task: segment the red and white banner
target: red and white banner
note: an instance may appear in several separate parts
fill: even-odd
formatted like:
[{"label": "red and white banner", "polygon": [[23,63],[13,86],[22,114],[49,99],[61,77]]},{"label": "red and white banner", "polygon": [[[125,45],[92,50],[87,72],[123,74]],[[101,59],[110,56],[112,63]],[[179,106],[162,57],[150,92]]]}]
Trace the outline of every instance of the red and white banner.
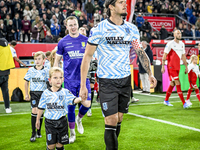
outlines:
[{"label": "red and white banner", "polygon": [[132,22],[133,18],[133,16],[135,8],[136,0],[128,0],[126,1],[127,7],[127,14],[126,21],[131,22]]},{"label": "red and white banner", "polygon": [[144,16],[143,18],[148,20],[148,21],[151,25],[151,26],[155,28],[156,28],[159,32],[162,26],[163,25],[164,25],[167,31],[172,32],[175,27],[175,18],[173,17],[152,17]]}]

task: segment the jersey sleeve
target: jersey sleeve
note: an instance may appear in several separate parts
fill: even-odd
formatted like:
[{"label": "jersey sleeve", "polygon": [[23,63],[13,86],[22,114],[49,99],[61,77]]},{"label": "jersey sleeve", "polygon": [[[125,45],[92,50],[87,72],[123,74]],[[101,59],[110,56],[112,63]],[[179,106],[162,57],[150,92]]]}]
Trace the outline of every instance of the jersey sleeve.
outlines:
[{"label": "jersey sleeve", "polygon": [[63,45],[62,47],[63,43],[62,45],[62,40],[58,42],[58,45],[56,54],[61,55],[63,55],[64,49]]},{"label": "jersey sleeve", "polygon": [[68,106],[70,103],[72,104],[74,98],[76,98],[69,90],[65,89],[66,97],[65,102]]},{"label": "jersey sleeve", "polygon": [[88,43],[92,45],[98,45],[100,42],[102,38],[102,34],[99,28],[99,24],[97,27],[93,27],[90,31],[90,34],[88,39]]},{"label": "jersey sleeve", "polygon": [[131,44],[131,49],[134,48],[132,49],[136,50],[142,47],[140,43],[140,35],[138,30],[137,27],[133,26],[135,27],[131,28],[135,30],[133,32],[132,30],[133,38]]},{"label": "jersey sleeve", "polygon": [[165,53],[169,54],[167,53],[169,53],[171,49],[170,46],[170,42],[168,42],[165,47],[164,52]]},{"label": "jersey sleeve", "polygon": [[46,69],[46,81],[48,81],[49,77],[49,71],[50,70]]},{"label": "jersey sleeve", "polygon": [[14,48],[10,47],[11,53],[12,51],[12,56],[14,57],[18,57],[17,56],[16,52]]},{"label": "jersey sleeve", "polygon": [[31,79],[31,67],[27,72],[24,78],[24,80],[28,81],[28,83]]},{"label": "jersey sleeve", "polygon": [[183,54],[185,54],[185,44],[183,42]]},{"label": "jersey sleeve", "polygon": [[46,100],[45,91],[44,91],[41,96],[39,103],[38,108],[44,110],[46,107]]}]

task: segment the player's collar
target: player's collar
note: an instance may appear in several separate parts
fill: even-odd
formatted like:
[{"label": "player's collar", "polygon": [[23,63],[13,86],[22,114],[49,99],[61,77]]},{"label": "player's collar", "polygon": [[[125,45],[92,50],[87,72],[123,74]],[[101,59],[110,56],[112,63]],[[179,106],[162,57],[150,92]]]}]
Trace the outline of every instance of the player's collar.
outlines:
[{"label": "player's collar", "polygon": [[[117,25],[115,23],[110,20],[110,18],[107,18],[108,22],[112,24]],[[124,23],[124,19],[123,22],[121,25],[125,24]]]},{"label": "player's collar", "polygon": [[[37,71],[38,69],[36,67],[36,65],[34,67]],[[44,69],[44,65],[41,69],[42,71]]]},{"label": "player's collar", "polygon": [[[53,92],[51,89],[51,87],[48,87],[47,89],[52,92]],[[61,88],[63,87],[60,87],[57,92],[58,92],[63,89]]]}]

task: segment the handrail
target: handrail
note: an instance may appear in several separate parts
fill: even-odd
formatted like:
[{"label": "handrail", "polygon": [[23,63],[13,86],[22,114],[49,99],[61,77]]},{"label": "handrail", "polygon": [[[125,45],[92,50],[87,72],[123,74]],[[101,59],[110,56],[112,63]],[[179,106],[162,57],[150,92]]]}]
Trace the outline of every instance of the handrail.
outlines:
[{"label": "handrail", "polygon": [[[195,40],[200,39],[200,37],[194,37],[196,38],[189,36],[191,37],[184,37],[184,36],[180,39],[190,39]],[[172,36],[170,36],[167,38],[163,40],[167,40],[174,39],[174,37]]]}]

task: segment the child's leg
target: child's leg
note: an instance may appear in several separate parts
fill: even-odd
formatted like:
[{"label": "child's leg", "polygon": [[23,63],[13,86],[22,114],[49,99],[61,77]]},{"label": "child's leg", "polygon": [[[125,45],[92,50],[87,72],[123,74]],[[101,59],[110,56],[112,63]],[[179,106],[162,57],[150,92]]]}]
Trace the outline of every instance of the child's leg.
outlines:
[{"label": "child's leg", "polygon": [[35,127],[37,115],[37,107],[33,107],[35,108],[32,108],[31,119],[32,133],[32,137],[31,135],[30,141],[33,142],[36,140],[36,127]]},{"label": "child's leg", "polygon": [[42,137],[41,134],[41,129],[42,125],[43,121],[43,113],[40,119],[40,129],[38,130],[37,131],[37,135],[36,136],[37,138],[41,138]]},{"label": "child's leg", "polygon": [[192,88],[189,88],[187,94],[187,99],[185,100],[189,100],[192,92],[193,91]]},{"label": "child's leg", "polygon": [[53,144],[51,145],[47,145],[47,150],[54,150],[56,145],[57,144]]},{"label": "child's leg", "polygon": [[64,146],[62,144],[58,143],[56,143],[56,150],[64,150]]}]

